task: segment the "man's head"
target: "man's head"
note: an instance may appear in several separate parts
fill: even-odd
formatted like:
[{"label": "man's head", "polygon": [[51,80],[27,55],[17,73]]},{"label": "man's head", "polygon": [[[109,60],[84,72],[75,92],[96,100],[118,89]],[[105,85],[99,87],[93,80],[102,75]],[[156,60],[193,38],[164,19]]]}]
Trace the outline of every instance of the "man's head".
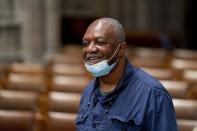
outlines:
[{"label": "man's head", "polygon": [[125,34],[123,29],[121,25],[117,20],[110,18],[102,18],[95,20],[87,29],[83,38],[83,58],[87,68],[90,72],[100,72],[98,73],[99,75],[97,76],[103,76],[99,74],[108,74],[115,66],[121,59],[125,58],[126,43],[125,42]]},{"label": "man's head", "polygon": [[[125,53],[121,51],[122,47],[120,46],[124,46],[125,42],[125,33],[123,29],[121,24],[116,20],[111,18],[101,18],[96,20],[92,23],[90,25],[87,29],[82,41],[83,41],[83,55],[84,61],[90,64],[94,64],[99,62],[105,59],[110,59],[113,55],[114,53],[114,57],[109,61],[109,64],[111,64],[115,62],[118,58],[119,57]],[[116,50],[117,48],[117,52]]]}]

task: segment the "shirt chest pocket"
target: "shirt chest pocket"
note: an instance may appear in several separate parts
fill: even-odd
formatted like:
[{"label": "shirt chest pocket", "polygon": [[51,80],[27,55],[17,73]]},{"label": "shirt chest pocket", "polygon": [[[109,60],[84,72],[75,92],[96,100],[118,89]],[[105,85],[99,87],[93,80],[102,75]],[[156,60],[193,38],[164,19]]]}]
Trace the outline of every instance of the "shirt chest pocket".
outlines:
[{"label": "shirt chest pocket", "polygon": [[140,125],[135,123],[135,122],[134,120],[130,120],[126,118],[117,116],[110,116],[110,121],[111,125],[110,129],[111,127],[110,131],[140,131]]},{"label": "shirt chest pocket", "polygon": [[77,125],[84,124],[87,117],[87,115],[85,114],[78,114],[77,118],[76,119],[76,123]]},{"label": "shirt chest pocket", "polygon": [[76,126],[78,127],[85,126],[87,117],[88,117],[88,111],[89,105],[86,105],[82,106],[79,110],[79,112],[76,119]]}]

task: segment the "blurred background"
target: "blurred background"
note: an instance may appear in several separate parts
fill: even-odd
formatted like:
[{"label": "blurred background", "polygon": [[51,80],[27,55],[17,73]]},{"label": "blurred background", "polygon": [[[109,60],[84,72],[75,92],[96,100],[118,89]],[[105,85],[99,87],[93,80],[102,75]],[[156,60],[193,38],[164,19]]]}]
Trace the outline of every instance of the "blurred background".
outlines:
[{"label": "blurred background", "polygon": [[193,0],[96,0],[93,2],[90,0],[0,0],[0,63],[8,63],[19,60],[24,61],[39,61],[45,56],[55,52],[66,45],[71,44],[81,44],[81,39],[88,24],[92,22],[95,18],[104,17],[112,17],[120,21],[124,26],[127,36],[127,41],[129,45],[134,46],[159,47],[166,48],[184,48],[197,49],[196,43],[193,37],[193,32],[194,14],[192,10]]},{"label": "blurred background", "polygon": [[194,0],[93,0],[0,0],[0,131],[75,131],[75,120],[78,108],[81,93],[88,82],[92,77],[87,72],[81,57],[82,45],[82,38],[88,25],[97,18],[104,17],[111,17],[117,19],[123,26],[125,30],[128,47],[128,60],[134,65],[144,70],[159,80],[165,87],[172,96],[177,118],[178,127],[180,131],[197,131],[197,43],[194,37],[195,22],[194,9]]}]

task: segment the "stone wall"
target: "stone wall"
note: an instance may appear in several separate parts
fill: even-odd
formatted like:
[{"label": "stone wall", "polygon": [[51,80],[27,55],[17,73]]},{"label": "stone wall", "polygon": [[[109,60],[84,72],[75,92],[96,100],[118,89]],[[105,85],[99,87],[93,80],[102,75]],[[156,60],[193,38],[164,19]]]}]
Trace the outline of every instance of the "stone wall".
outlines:
[{"label": "stone wall", "polygon": [[61,17],[65,16],[78,17],[78,16],[83,17],[89,16],[90,17],[113,17],[117,19],[125,26],[126,30],[131,31],[175,31],[179,32],[183,31],[183,12],[184,14],[183,5],[183,1],[175,0],[165,0],[161,1],[155,0],[87,0],[0,0],[0,63],[8,63],[16,61],[20,61],[33,62],[42,61],[43,57],[50,55],[57,51],[61,44],[60,39],[61,27],[60,23]]}]

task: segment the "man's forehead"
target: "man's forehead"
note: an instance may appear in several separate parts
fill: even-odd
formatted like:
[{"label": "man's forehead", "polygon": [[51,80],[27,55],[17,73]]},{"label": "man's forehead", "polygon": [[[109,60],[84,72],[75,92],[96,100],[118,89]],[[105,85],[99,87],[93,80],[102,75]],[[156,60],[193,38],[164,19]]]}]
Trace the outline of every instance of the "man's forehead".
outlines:
[{"label": "man's forehead", "polygon": [[99,36],[112,35],[113,31],[112,33],[113,27],[112,29],[111,24],[106,21],[102,20],[98,20],[98,21],[93,22],[88,28],[85,34],[85,36],[88,35],[88,36],[90,35],[94,35],[98,36],[97,35]]},{"label": "man's forehead", "polygon": [[97,22],[94,28],[96,29],[94,30],[98,30],[102,28],[103,24],[100,20],[99,22]]}]

